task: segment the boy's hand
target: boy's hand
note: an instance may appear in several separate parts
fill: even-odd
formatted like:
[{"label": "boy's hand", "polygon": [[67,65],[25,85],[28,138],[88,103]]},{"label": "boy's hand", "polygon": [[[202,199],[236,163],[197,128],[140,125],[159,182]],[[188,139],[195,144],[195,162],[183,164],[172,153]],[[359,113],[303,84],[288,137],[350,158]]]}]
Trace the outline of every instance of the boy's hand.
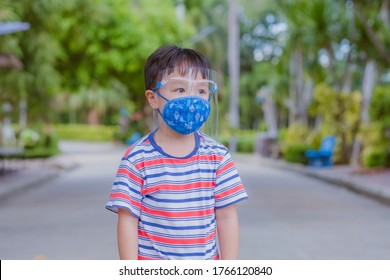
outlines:
[{"label": "boy's hand", "polygon": [[236,205],[234,204],[225,207],[216,209],[216,217],[219,242],[221,257],[222,260],[236,259],[238,258],[239,238],[239,227],[237,211]]},{"label": "boy's hand", "polygon": [[126,209],[118,209],[117,237],[118,243],[119,255],[121,260],[138,260],[138,224],[139,220]]}]

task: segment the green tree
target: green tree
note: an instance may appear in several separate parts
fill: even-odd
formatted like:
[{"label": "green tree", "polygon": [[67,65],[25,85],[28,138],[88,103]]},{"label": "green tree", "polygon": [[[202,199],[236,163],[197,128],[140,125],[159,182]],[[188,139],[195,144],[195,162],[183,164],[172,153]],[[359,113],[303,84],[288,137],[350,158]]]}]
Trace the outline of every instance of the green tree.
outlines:
[{"label": "green tree", "polygon": [[45,119],[47,121],[54,119],[55,111],[49,109],[53,97],[64,92],[77,93],[83,88],[90,88],[109,89],[115,80],[126,86],[128,99],[136,105],[137,110],[142,110],[145,104],[143,78],[143,65],[148,55],[160,45],[168,43],[179,43],[180,39],[193,36],[193,26],[188,24],[180,26],[176,17],[175,0],[161,2],[156,0],[144,1],[120,0],[72,0],[68,1],[52,0],[40,0],[34,1],[22,0],[20,1],[10,1],[9,5],[19,20],[28,21],[31,25],[30,30],[22,35],[18,35],[14,45],[19,45],[20,55],[25,67],[21,74],[28,94],[29,113],[31,120]]},{"label": "green tree", "polygon": [[324,84],[319,84],[315,89],[314,101],[311,108],[311,113],[314,115],[319,115],[323,117],[323,122],[321,131],[323,136],[328,135],[335,135],[337,138],[336,162],[345,164],[348,163],[351,155],[353,141],[356,136],[354,132],[359,120],[361,100],[361,93],[357,91],[351,93],[339,92],[333,88]]}]

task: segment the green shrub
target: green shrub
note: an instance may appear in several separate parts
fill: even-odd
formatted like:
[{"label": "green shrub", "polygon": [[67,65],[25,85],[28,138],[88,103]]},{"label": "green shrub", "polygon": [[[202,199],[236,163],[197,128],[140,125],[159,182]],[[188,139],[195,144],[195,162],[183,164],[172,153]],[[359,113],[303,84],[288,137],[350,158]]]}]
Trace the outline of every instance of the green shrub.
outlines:
[{"label": "green shrub", "polygon": [[238,152],[247,153],[253,153],[254,149],[254,135],[252,136],[247,136],[239,137],[237,144],[237,150]]},{"label": "green shrub", "polygon": [[359,124],[359,119],[361,107],[361,101],[362,95],[359,91],[347,92],[343,92],[325,84],[317,84],[314,90],[313,100],[309,109],[310,115],[314,118],[321,116],[321,131],[323,136],[328,135],[332,135],[336,137],[336,147],[333,158],[335,163],[341,164],[345,164],[349,163],[353,140],[356,136],[356,128]]},{"label": "green shrub", "polygon": [[321,145],[322,140],[324,136],[321,131],[317,130],[314,130],[310,132],[306,141],[307,145],[312,149],[319,149]]},{"label": "green shrub", "polygon": [[279,132],[279,142],[280,150],[282,154],[285,154],[286,150],[289,146],[301,145],[302,143],[306,143],[306,139],[308,138],[310,132],[308,127],[302,124],[296,123],[290,126],[286,129],[281,129]]},{"label": "green shrub", "polygon": [[58,124],[54,126],[58,135],[61,140],[67,140],[90,141],[114,141],[114,136],[118,134],[119,126],[92,125],[80,124]]},{"label": "green shrub", "polygon": [[28,128],[26,128],[20,132],[20,141],[22,142],[24,149],[33,149],[39,146],[40,144],[40,138],[41,138],[40,134],[36,131],[32,129]]},{"label": "green shrub", "polygon": [[308,126],[302,124],[296,123],[294,124],[293,124],[288,128],[286,133],[284,142],[288,145],[293,144],[299,144],[303,142],[305,142],[309,135],[310,131]]},{"label": "green shrub", "polygon": [[[19,142],[24,149],[21,154],[17,154],[12,156],[14,158],[44,158],[49,157],[55,155],[59,153],[58,142],[58,136],[48,127],[40,125],[33,125],[32,128],[28,128],[24,129],[17,133]],[[17,126],[15,130],[20,130]]]},{"label": "green shrub", "polygon": [[290,144],[285,147],[284,154],[284,158],[287,162],[296,163],[306,164],[309,162],[308,161],[305,155],[305,151],[309,148],[309,146],[305,144]]},{"label": "green shrub", "polygon": [[390,143],[389,139],[385,135],[384,128],[380,122],[372,122],[370,125],[362,128],[360,136],[362,140],[363,146],[362,156],[361,160],[361,164],[365,167],[385,167],[390,164],[388,159],[389,155]]},{"label": "green shrub", "polygon": [[308,140],[310,133],[309,128],[302,124],[296,123],[285,129],[281,129],[279,132],[279,142],[280,152],[283,158],[288,162],[307,164],[307,160],[304,152],[312,146],[308,144]]},{"label": "green shrub", "polygon": [[218,137],[218,141],[225,146],[229,148],[230,140],[234,135],[237,139],[237,152],[244,153],[251,153],[254,151],[255,135],[255,131],[251,130],[235,130],[237,131],[226,132]]},{"label": "green shrub", "polygon": [[220,136],[218,139],[218,141],[226,147],[230,146],[229,145],[229,141],[230,137],[226,136]]},{"label": "green shrub", "polygon": [[53,156],[59,153],[59,149],[56,147],[47,148],[43,147],[37,147],[37,148],[26,150],[24,151],[22,155],[21,155],[17,157],[24,158],[45,158]]},{"label": "green shrub", "polygon": [[377,147],[373,148],[365,148],[362,154],[362,162],[363,166],[371,168],[376,167],[385,167],[389,165],[389,155],[388,151],[386,147]]},{"label": "green shrub", "polygon": [[375,88],[370,104],[370,119],[375,122],[379,123],[382,128],[390,127],[390,86],[379,86]]}]

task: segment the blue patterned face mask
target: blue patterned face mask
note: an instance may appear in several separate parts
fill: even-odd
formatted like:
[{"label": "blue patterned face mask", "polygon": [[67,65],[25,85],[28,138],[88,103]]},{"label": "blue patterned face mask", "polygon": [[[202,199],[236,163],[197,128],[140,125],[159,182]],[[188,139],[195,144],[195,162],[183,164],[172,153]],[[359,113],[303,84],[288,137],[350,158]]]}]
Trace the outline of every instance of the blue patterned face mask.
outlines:
[{"label": "blue patterned face mask", "polygon": [[207,119],[210,114],[210,105],[209,101],[201,97],[192,95],[188,96],[180,97],[169,100],[164,97],[157,91],[154,92],[168,102],[165,105],[162,114],[158,108],[157,110],[162,118],[169,127],[178,133],[185,135],[189,134],[199,129]]}]

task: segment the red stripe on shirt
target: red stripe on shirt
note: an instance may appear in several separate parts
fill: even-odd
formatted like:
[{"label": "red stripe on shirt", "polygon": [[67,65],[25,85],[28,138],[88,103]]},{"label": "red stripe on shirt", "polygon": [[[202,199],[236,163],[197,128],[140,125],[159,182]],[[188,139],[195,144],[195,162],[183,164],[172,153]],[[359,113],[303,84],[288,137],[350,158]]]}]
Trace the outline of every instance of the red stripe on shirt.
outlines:
[{"label": "red stripe on shirt", "polygon": [[184,238],[181,236],[179,236],[175,238],[170,238],[158,236],[156,235],[148,234],[144,231],[139,230],[139,235],[150,239],[151,240],[162,243],[166,244],[185,245],[205,244],[215,238],[216,233],[215,231],[205,237],[201,238]]},{"label": "red stripe on shirt", "polygon": [[146,160],[142,162],[135,164],[135,168],[140,169],[146,167],[151,167],[161,165],[172,165],[185,164],[192,163],[195,161],[204,161],[208,162],[213,161],[220,161],[224,158],[222,156],[208,155],[198,155],[189,158],[183,159],[160,158],[158,159]]},{"label": "red stripe on shirt", "polygon": [[179,191],[197,189],[201,188],[205,189],[209,189],[214,187],[215,186],[215,182],[192,182],[194,183],[184,184],[176,184],[178,185],[172,184],[162,184],[157,186],[151,187],[147,187],[144,192],[143,194],[145,195],[153,193],[157,191]]},{"label": "red stripe on shirt", "polygon": [[162,259],[158,259],[150,258],[138,255],[138,260],[160,260]]},{"label": "red stripe on shirt", "polygon": [[214,212],[214,208],[204,209],[205,210],[189,211],[184,211],[180,212],[168,211],[155,210],[147,207],[144,205],[142,205],[142,211],[149,214],[150,215],[163,217],[176,218],[180,218],[199,217],[203,217],[211,214]]},{"label": "red stripe on shirt", "polygon": [[126,151],[124,155],[124,158],[127,158],[129,155],[134,145],[134,144],[130,146],[129,147]]},{"label": "red stripe on shirt", "polygon": [[119,168],[117,172],[118,175],[125,175],[127,176],[132,180],[142,185],[143,185],[144,181],[142,178],[138,177],[126,169],[124,168]]},{"label": "red stripe on shirt", "polygon": [[[131,146],[129,146],[124,155],[124,158],[128,158],[128,155],[129,157],[131,150],[132,152],[134,145],[137,143],[132,144]],[[145,144],[147,144],[151,142],[147,139],[142,142]]]},{"label": "red stripe on shirt", "polygon": [[132,205],[137,207],[138,208],[142,207],[141,206],[140,202],[134,200],[130,198],[130,196],[123,193],[111,193],[110,195],[110,199],[115,199],[119,198],[123,199],[127,201]]},{"label": "red stripe on shirt", "polygon": [[231,161],[221,168],[217,170],[216,174],[217,176],[221,174],[227,170],[234,167],[234,165],[235,167],[234,162]]},{"label": "red stripe on shirt", "polygon": [[231,189],[229,189],[225,191],[218,194],[215,194],[215,198],[216,200],[221,198],[226,197],[234,193],[238,193],[238,192],[243,190],[244,189],[243,185],[239,185]]}]

